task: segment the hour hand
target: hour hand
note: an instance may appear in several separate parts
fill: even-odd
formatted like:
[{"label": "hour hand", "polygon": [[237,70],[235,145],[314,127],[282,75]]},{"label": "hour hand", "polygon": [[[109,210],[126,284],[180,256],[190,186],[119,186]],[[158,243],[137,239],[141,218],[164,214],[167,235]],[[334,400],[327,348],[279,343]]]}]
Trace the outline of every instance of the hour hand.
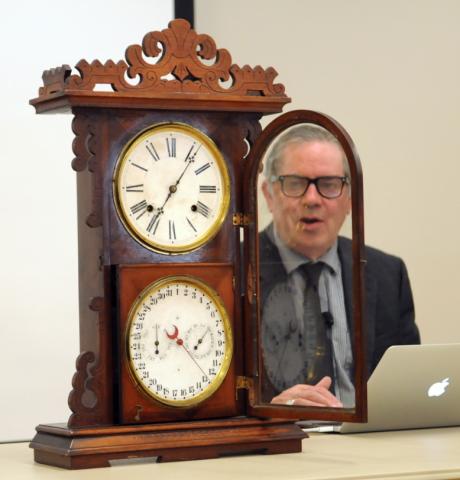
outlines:
[{"label": "hour hand", "polygon": [[192,348],[195,350],[197,350],[201,344],[202,344],[205,337],[208,333],[209,332],[209,328],[207,328],[203,334],[196,342],[195,346]]},{"label": "hour hand", "polygon": [[155,326],[155,343],[154,341],[155,349],[155,354],[158,355],[160,354],[159,346],[160,344],[158,336],[158,329],[159,327],[157,323]]}]

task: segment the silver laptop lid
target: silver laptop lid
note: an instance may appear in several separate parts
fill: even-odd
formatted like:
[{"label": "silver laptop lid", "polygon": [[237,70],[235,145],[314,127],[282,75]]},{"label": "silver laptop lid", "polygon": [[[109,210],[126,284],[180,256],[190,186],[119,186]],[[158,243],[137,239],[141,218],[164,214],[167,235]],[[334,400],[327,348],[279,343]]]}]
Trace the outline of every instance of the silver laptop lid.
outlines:
[{"label": "silver laptop lid", "polygon": [[424,345],[391,346],[385,353],[368,382],[368,422],[364,424],[346,422],[341,426],[340,433],[409,429],[460,425],[460,344],[428,344]]}]

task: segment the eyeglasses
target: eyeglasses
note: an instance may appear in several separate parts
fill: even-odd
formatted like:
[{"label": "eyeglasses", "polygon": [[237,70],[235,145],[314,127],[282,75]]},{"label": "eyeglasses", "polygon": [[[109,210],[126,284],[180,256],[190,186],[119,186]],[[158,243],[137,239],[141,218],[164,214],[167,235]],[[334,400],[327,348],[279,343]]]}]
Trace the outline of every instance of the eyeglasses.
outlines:
[{"label": "eyeglasses", "polygon": [[344,185],[349,183],[348,177],[344,176],[324,176],[311,179],[311,178],[294,175],[282,175],[280,176],[273,176],[269,179],[272,183],[278,181],[280,182],[282,192],[287,196],[297,198],[303,196],[306,192],[310,184],[314,184],[319,194],[323,197],[329,199],[333,199],[339,197],[343,190]]}]

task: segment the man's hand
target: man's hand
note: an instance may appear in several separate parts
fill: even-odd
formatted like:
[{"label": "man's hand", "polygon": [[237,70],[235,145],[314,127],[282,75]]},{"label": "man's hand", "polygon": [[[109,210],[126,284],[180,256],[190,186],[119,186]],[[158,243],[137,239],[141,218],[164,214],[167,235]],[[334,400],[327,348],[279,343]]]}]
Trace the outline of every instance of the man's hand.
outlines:
[{"label": "man's hand", "polygon": [[285,390],[271,400],[271,403],[278,404],[301,406],[307,406],[330,407],[340,408],[344,405],[329,391],[332,381],[330,377],[325,376],[315,385],[298,384]]}]

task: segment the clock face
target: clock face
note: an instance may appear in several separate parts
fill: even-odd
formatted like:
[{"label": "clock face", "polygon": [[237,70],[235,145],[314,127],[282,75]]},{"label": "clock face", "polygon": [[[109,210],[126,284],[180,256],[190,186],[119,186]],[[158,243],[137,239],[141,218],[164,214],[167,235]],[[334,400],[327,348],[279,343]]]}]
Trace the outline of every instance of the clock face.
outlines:
[{"label": "clock face", "polygon": [[149,248],[162,253],[186,253],[199,247],[213,238],[218,231],[228,211],[230,195],[230,182],[224,159],[211,139],[196,129],[184,124],[173,123],[154,126],[143,132],[127,145],[118,161],[114,179],[114,194],[118,212],[122,221],[132,236]]},{"label": "clock face", "polygon": [[305,334],[303,326],[302,315],[296,312],[292,289],[288,284],[281,282],[274,287],[265,301],[262,313],[262,356],[266,372],[271,383],[278,391],[282,391],[294,385],[305,383],[308,376],[308,367],[306,359],[306,351],[315,346],[310,344],[313,336]]},{"label": "clock face", "polygon": [[184,276],[165,277],[150,285],[142,292],[132,307],[129,316],[126,336],[127,354],[131,373],[135,380],[148,395],[162,403],[179,407],[186,407],[196,405],[211,396],[218,388],[224,379],[230,365],[233,348],[233,338],[228,315],[217,293],[207,285],[194,277]]}]

